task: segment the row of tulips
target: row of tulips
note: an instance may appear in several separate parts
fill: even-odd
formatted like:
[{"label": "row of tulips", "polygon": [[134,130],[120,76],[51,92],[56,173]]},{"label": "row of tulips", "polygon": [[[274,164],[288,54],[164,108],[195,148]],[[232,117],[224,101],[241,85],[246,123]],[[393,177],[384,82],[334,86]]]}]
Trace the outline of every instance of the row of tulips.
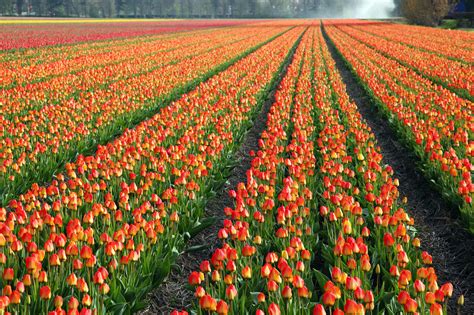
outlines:
[{"label": "row of tulips", "polygon": [[[328,81],[332,89],[333,103],[326,110],[332,117],[320,116],[320,121],[324,122],[328,132],[320,133],[319,143],[323,156],[322,172],[325,189],[322,193],[328,213],[326,220],[334,221],[336,230],[328,230],[327,235],[333,235],[328,243],[333,244],[332,258],[337,268],[331,266],[331,274],[333,282],[342,282],[352,298],[365,305],[366,309],[378,314],[385,310],[389,313],[404,313],[439,314],[446,313],[447,299],[452,296],[453,287],[449,282],[438,287],[436,272],[431,266],[433,260],[428,253],[420,250],[420,242],[413,227],[414,222],[403,207],[403,200],[399,200],[398,180],[393,177],[393,171],[389,165],[384,165],[374,135],[362,119],[355,104],[351,102],[326,45],[321,49],[327,65]],[[362,286],[353,285],[354,274],[357,282],[362,281]],[[337,280],[338,268],[342,270],[342,278]],[[323,245],[323,256],[330,257],[329,252],[325,251]],[[320,214],[324,216],[326,209],[320,207]],[[359,288],[372,290],[362,292]],[[350,273],[346,279],[344,272]],[[332,121],[329,127],[326,121]]]},{"label": "row of tulips", "polygon": [[[55,76],[64,75],[64,71],[70,72],[79,71],[86,68],[89,64],[85,60],[93,58],[101,54],[110,54],[110,57],[115,59],[113,52],[126,54],[125,53],[129,46],[132,49],[138,49],[141,43],[147,45],[148,42],[182,37],[184,39],[190,36],[196,35],[207,32],[211,32],[215,29],[197,31],[181,32],[151,36],[134,37],[129,39],[117,39],[106,41],[102,41],[88,42],[65,46],[50,46],[39,48],[30,49],[14,52],[6,52],[0,53],[0,68],[2,71],[0,79],[2,87],[11,86],[18,84],[29,84],[31,81],[36,82]],[[22,74],[17,78],[18,74],[13,73],[16,68]],[[72,64],[70,60],[75,60],[78,64]]]},{"label": "row of tulips", "polygon": [[[406,38],[400,38],[399,40],[407,45],[416,46],[423,49],[439,53],[442,55],[450,56],[468,62],[473,57],[468,54],[463,53],[463,57],[451,56],[447,51],[455,50],[459,50],[459,49],[468,51],[472,50],[473,34],[462,30],[448,30],[437,28],[384,22],[380,21],[342,19],[340,20],[332,20],[331,25],[343,25],[358,26],[369,25],[374,28],[382,27],[388,31],[383,35],[389,37],[393,34],[396,33],[400,35],[404,34]],[[420,39],[424,39],[424,43],[421,43]],[[416,44],[412,40],[417,40]]]},{"label": "row of tulips", "polygon": [[474,56],[472,52],[474,48],[474,36],[471,32],[457,31],[445,31],[433,28],[409,26],[401,24],[380,23],[361,27],[354,25],[354,27],[379,36],[408,45],[412,47],[435,53],[448,58],[455,59],[464,63],[474,63]]},{"label": "row of tulips", "polygon": [[[128,66],[117,72],[119,77],[124,76],[123,80],[114,81],[101,87],[101,83],[107,80],[108,67],[94,70],[98,77],[89,72],[84,76],[78,76],[79,88],[71,84],[71,88],[80,92],[63,98],[63,84],[55,84],[56,88],[51,89],[40,87],[39,103],[34,101],[27,89],[20,88],[25,97],[13,96],[8,107],[18,108],[8,117],[8,113],[1,119],[0,134],[0,197],[3,203],[22,192],[34,182],[49,180],[52,174],[65,163],[73,159],[77,153],[86,153],[98,144],[105,143],[116,134],[153,114],[165,104],[243,56],[284,32],[288,28],[272,27],[263,33],[256,27],[251,31],[247,28],[236,30],[227,36],[224,31],[218,31],[221,35],[214,38],[215,43],[205,41],[188,48],[183,57],[178,57],[179,51],[165,51],[152,56],[152,63],[149,59],[128,61]],[[42,86],[61,79],[57,78],[38,85]],[[151,71],[139,74],[145,69],[148,63]],[[59,99],[58,103],[54,104],[54,99]]]},{"label": "row of tulips", "polygon": [[[218,234],[223,244],[189,276],[189,284],[194,287],[196,299],[195,311],[199,314],[215,313],[282,314],[334,314],[397,313],[443,314],[443,301],[453,293],[450,283],[438,288],[435,271],[430,266],[430,255],[419,250],[419,240],[412,237],[412,220],[399,204],[396,184],[389,166],[381,166],[381,155],[375,145],[375,138],[361,118],[355,105],[350,102],[318,27],[313,27],[305,34],[286,77],[279,88],[255,157],[247,174],[247,182],[238,184],[236,189],[229,192],[235,199],[235,207],[223,209],[228,216]],[[171,314],[187,314],[187,311],[177,310]]]},{"label": "row of tulips", "polygon": [[[112,89],[116,83],[138,77],[145,77],[151,73],[161,71],[160,68],[178,65],[187,59],[202,57],[216,49],[236,43],[257,35],[256,29],[239,28],[232,31],[217,30],[200,34],[193,33],[191,38],[180,36],[174,38],[158,39],[147,43],[139,42],[135,48],[131,43],[127,52],[117,51],[110,53],[102,53],[92,56],[88,56],[88,67],[81,71],[68,70],[81,62],[61,63],[59,68],[55,62],[44,66],[58,69],[64,74],[49,79],[47,74],[40,76],[42,82],[30,83],[26,86],[19,86],[1,91],[0,99],[3,118],[6,122],[5,130],[14,128],[16,123],[30,124],[36,116],[45,115],[42,111],[60,106],[74,98],[78,102],[87,100],[90,93],[104,93],[98,91]],[[14,71],[21,74],[22,69]]]},{"label": "row of tulips", "polygon": [[[434,81],[459,92],[459,94],[469,99],[474,100],[474,64],[468,64],[455,60],[449,59],[445,57],[405,45],[397,40],[387,39],[379,35],[371,35],[372,25],[356,26],[356,27],[344,26],[337,26],[338,29],[361,42],[394,59],[414,69]],[[471,48],[474,48],[473,44]]]},{"label": "row of tulips", "polygon": [[[65,47],[56,53],[49,48],[33,49],[39,55],[34,58],[18,58],[1,63],[1,74],[0,78],[5,96],[12,96],[27,88],[36,92],[30,91],[30,98],[36,96],[42,88],[57,89],[57,85],[64,85],[63,98],[72,93],[74,87],[86,84],[87,75],[100,78],[104,76],[109,81],[114,81],[122,77],[114,74],[122,68],[134,67],[137,69],[144,68],[139,71],[135,70],[134,74],[149,72],[148,68],[169,62],[168,54],[172,52],[176,62],[186,56],[196,54],[199,50],[194,52],[189,50],[195,50],[198,43],[200,50],[209,49],[222,45],[221,41],[227,37],[231,37],[235,40],[242,38],[248,31],[248,36],[255,35],[255,28],[237,27],[239,28],[217,29],[180,33],[149,37],[142,37],[124,40],[119,40],[108,43],[108,45],[93,43]],[[176,55],[178,49],[183,55]],[[88,84],[98,83],[96,79]],[[217,43],[209,43],[215,38]],[[8,104],[2,101],[3,106]],[[88,86],[85,90],[92,88]],[[16,89],[11,88],[21,86]]]},{"label": "row of tulips", "polygon": [[51,20],[38,23],[38,20],[22,20],[16,22],[2,21],[0,28],[0,50],[6,50],[5,55],[12,52],[7,50],[16,50],[22,52],[26,48],[34,48],[46,46],[57,45],[72,44],[91,41],[97,41],[167,33],[171,33],[202,29],[221,27],[236,26],[248,23],[244,20],[175,20],[137,21],[109,22],[105,21],[97,23],[87,21],[76,23],[69,21],[58,21]]},{"label": "row of tulips", "polygon": [[433,178],[445,196],[460,206],[461,212],[469,225],[470,229],[474,232],[474,186],[471,175],[473,170],[474,143],[471,136],[474,129],[473,120],[474,104],[433,83],[359,42],[337,28],[326,25],[327,33],[358,78],[372,96],[376,104],[385,114],[407,144],[420,158],[423,162],[423,169],[428,177]]},{"label": "row of tulips", "polygon": [[10,202],[8,207],[2,208],[0,229],[2,286],[1,309],[10,312],[63,314],[66,310],[70,314],[86,314],[112,312],[128,312],[141,308],[144,294],[165,277],[187,238],[200,227],[200,221],[206,201],[215,184],[224,182],[222,174],[231,161],[242,137],[273,87],[285,62],[292,53],[304,29],[298,26],[290,30],[206,81],[149,119],[105,146],[100,146],[94,156],[79,157],[75,163],[66,164],[66,174],[60,174],[46,186],[33,185],[27,193]]},{"label": "row of tulips", "polygon": [[[307,205],[311,200],[311,192],[292,177],[285,174],[286,167],[300,170],[301,179],[306,176],[306,169],[301,169],[300,164],[314,169],[314,155],[309,144],[305,149],[298,146],[299,140],[304,141],[311,135],[301,125],[308,117],[308,103],[311,104],[311,95],[304,92],[311,84],[311,58],[315,27],[307,31],[295,53],[293,60],[275,95],[275,99],[267,118],[267,126],[259,141],[259,150],[256,154],[247,173],[247,182],[238,184],[236,189],[228,193],[235,198],[235,207],[223,209],[229,218],[217,235],[222,241],[222,247],[215,250],[209,261],[203,261],[199,270],[192,273],[189,277],[189,283],[195,287],[195,295],[199,300],[198,313],[215,312],[219,314],[236,313],[261,313],[266,308],[270,314],[275,314],[285,305],[284,301],[293,300],[292,305],[304,312],[308,305],[309,290],[305,285],[305,279],[311,271],[309,267],[310,252],[304,249],[303,239],[311,236],[304,227],[311,224],[304,211],[309,211]],[[300,136],[290,147],[289,142],[297,132]],[[300,191],[304,193],[300,198],[296,198]],[[299,157],[302,161],[295,161]],[[293,152],[296,156],[290,157]]]},{"label": "row of tulips", "polygon": [[189,32],[166,35],[147,37],[141,37],[124,40],[117,40],[105,43],[97,42],[87,43],[80,45],[67,46],[60,49],[43,48],[28,50],[35,53],[31,56],[23,56],[18,53],[16,58],[12,55],[7,55],[8,59],[1,62],[1,72],[0,81],[3,89],[12,88],[18,85],[24,86],[27,85],[31,88],[35,87],[34,83],[41,82],[59,76],[65,76],[89,69],[127,61],[133,58],[134,54],[140,54],[136,57],[143,58],[150,54],[173,48],[171,44],[168,48],[167,41],[176,40],[175,45],[183,46],[188,43],[188,36],[199,36],[202,32]]}]

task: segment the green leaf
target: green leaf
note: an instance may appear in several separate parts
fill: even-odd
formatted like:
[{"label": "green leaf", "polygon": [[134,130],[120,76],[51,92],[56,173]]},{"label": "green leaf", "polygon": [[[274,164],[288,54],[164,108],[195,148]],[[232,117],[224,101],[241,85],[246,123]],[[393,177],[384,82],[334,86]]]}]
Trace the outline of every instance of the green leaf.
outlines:
[{"label": "green leaf", "polygon": [[326,284],[328,280],[329,282],[329,278],[324,274],[318,270],[317,269],[313,269],[313,272],[315,276],[317,281],[320,288],[323,288],[325,284]]},{"label": "green leaf", "polygon": [[217,222],[217,217],[209,217],[205,218],[196,224],[189,232],[189,234],[193,237],[203,230],[213,225]]},{"label": "green leaf", "polygon": [[185,250],[186,253],[197,252],[209,247],[209,245],[207,244],[203,244],[201,245],[197,245],[189,247]]},{"label": "green leaf", "polygon": [[325,262],[330,264],[334,262],[334,256],[333,252],[329,247],[328,245],[324,244],[323,245],[321,250],[321,254]]},{"label": "green leaf", "polygon": [[252,298],[252,301],[255,303],[253,304],[258,304],[258,294],[259,296],[260,292],[251,292],[250,294]]}]

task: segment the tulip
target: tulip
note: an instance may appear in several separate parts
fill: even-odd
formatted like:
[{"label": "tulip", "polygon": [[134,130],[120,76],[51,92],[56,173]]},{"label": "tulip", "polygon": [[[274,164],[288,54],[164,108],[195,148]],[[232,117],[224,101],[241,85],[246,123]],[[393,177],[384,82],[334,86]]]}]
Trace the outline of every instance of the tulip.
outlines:
[{"label": "tulip", "polygon": [[274,292],[278,290],[278,286],[277,282],[276,282],[272,280],[271,280],[267,282],[267,288],[269,292]]},{"label": "tulip", "polygon": [[321,304],[316,304],[314,308],[313,309],[312,314],[315,315],[326,315],[326,312],[324,308]]},{"label": "tulip", "polygon": [[436,300],[435,294],[432,292],[427,292],[425,296],[425,300],[427,304],[434,304]]},{"label": "tulip", "polygon": [[77,281],[77,287],[80,292],[85,292],[86,294],[89,290],[88,285],[84,278],[78,278]]},{"label": "tulip", "polygon": [[39,291],[40,298],[44,300],[47,300],[51,298],[51,290],[49,286],[42,286]]},{"label": "tulip", "polygon": [[21,293],[18,291],[16,290],[12,292],[9,297],[11,305],[12,304],[19,304],[21,301]]},{"label": "tulip", "polygon": [[453,285],[450,283],[446,283],[442,285],[440,289],[444,294],[445,296],[450,297],[452,296],[453,290]]},{"label": "tulip", "polygon": [[79,302],[75,297],[71,297],[68,302],[68,310],[76,310],[79,306]]},{"label": "tulip", "polygon": [[405,311],[409,313],[415,313],[418,307],[418,303],[414,299],[410,298],[408,298],[404,306]]},{"label": "tulip", "polygon": [[200,268],[201,272],[206,273],[211,271],[210,262],[207,260],[203,261],[200,265]]},{"label": "tulip", "polygon": [[228,285],[226,289],[226,296],[229,300],[233,300],[237,295],[237,290],[233,284],[229,285]]},{"label": "tulip", "polygon": [[394,242],[395,242],[392,235],[389,233],[385,233],[383,239],[384,244],[386,247],[390,247],[393,246]]},{"label": "tulip", "polygon": [[435,298],[437,302],[444,302],[445,298],[445,296],[444,292],[440,289],[435,291]]},{"label": "tulip", "polygon": [[434,304],[432,304],[429,310],[430,310],[430,315],[443,315],[443,309],[441,305],[436,303]]},{"label": "tulip", "polygon": [[200,306],[203,310],[212,311],[216,311],[217,307],[217,303],[215,299],[214,299],[209,295],[206,294],[200,299],[199,304],[200,302]]},{"label": "tulip", "polygon": [[268,308],[268,315],[279,315],[281,314],[280,309],[278,305],[274,303],[271,303]]},{"label": "tulip", "polygon": [[108,294],[110,290],[110,288],[108,284],[106,283],[104,283],[99,286],[99,292],[104,295]]},{"label": "tulip", "polygon": [[189,284],[193,286],[201,284],[201,278],[199,273],[194,271],[193,271],[188,278],[188,280]]},{"label": "tulip", "polygon": [[335,304],[336,298],[336,297],[332,292],[328,291],[323,294],[322,299],[323,304],[327,306],[333,306]]},{"label": "tulip", "polygon": [[92,254],[92,250],[89,246],[85,245],[81,248],[80,255],[82,259],[88,259],[92,257],[93,253]]},{"label": "tulip", "polygon": [[250,267],[248,266],[247,266],[242,269],[242,277],[245,279],[250,279],[252,276],[252,271]]},{"label": "tulip", "polygon": [[226,302],[222,300],[220,300],[217,304],[216,308],[216,312],[220,315],[227,315],[228,313],[228,306]]},{"label": "tulip", "polygon": [[8,281],[12,281],[14,278],[14,272],[13,268],[5,268],[3,272],[3,280]]},{"label": "tulip", "polygon": [[194,296],[199,298],[203,297],[206,293],[204,288],[200,286],[199,286],[195,288],[195,292]]},{"label": "tulip", "polygon": [[409,293],[406,291],[400,291],[400,293],[398,295],[398,300],[397,298],[398,302],[402,305],[405,305],[407,301],[410,297]]},{"label": "tulip", "polygon": [[54,304],[57,309],[60,309],[62,307],[63,303],[63,298],[60,296],[56,296],[54,299]]},{"label": "tulip", "polygon": [[92,303],[92,298],[87,294],[85,294],[82,299],[82,303],[84,306],[89,307]]},{"label": "tulip", "polygon": [[351,291],[355,291],[359,286],[359,281],[354,277],[347,277],[346,282],[346,289]]},{"label": "tulip", "polygon": [[273,269],[271,265],[267,263],[262,267],[261,268],[261,275],[263,278],[267,278],[269,277],[272,270]]},{"label": "tulip", "polygon": [[425,286],[423,282],[418,279],[416,281],[415,279],[414,285],[415,289],[418,293],[420,292],[424,292],[425,290]]},{"label": "tulip", "polygon": [[350,299],[348,299],[345,304],[344,307],[344,312],[347,314],[359,314],[359,309],[358,304],[354,301]]},{"label": "tulip", "polygon": [[292,291],[290,287],[289,286],[285,286],[282,291],[282,296],[284,299],[288,299],[288,300],[292,298]]}]

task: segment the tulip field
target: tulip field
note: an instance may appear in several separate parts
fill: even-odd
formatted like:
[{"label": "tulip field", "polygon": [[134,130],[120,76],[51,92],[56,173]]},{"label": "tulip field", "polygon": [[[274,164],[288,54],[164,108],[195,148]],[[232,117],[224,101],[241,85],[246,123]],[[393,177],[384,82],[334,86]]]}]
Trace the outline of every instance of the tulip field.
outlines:
[{"label": "tulip field", "polygon": [[[419,172],[433,183],[432,187],[457,209],[463,227],[474,234],[474,138],[474,33],[429,29],[397,24],[351,20],[210,20],[92,21],[35,20],[25,23],[6,19],[0,26],[0,314],[130,314],[146,311],[153,292],[167,281],[191,239],[212,225],[205,208],[227,181],[242,147],[250,145],[247,136],[254,126],[264,125],[242,182],[224,191],[234,204],[218,210],[217,233],[208,236],[220,245],[181,278],[193,297],[183,306],[170,304],[171,314],[456,314],[462,307],[467,289],[456,290],[455,281],[437,274],[443,266],[425,249],[406,199],[400,192],[396,171],[386,163],[377,139],[348,92],[330,48],[334,47],[375,107],[385,118],[409,151],[420,160]],[[259,121],[259,114],[266,109],[265,121]]]}]

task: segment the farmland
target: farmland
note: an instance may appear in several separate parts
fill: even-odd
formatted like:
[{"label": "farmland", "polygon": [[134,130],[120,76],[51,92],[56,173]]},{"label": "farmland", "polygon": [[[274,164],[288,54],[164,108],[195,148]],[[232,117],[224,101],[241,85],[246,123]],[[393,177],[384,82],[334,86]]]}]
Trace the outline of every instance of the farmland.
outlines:
[{"label": "farmland", "polygon": [[474,310],[474,138],[474,33],[359,20],[72,20],[4,20],[0,24],[0,234],[1,312],[15,314],[309,314],[471,314]]}]

